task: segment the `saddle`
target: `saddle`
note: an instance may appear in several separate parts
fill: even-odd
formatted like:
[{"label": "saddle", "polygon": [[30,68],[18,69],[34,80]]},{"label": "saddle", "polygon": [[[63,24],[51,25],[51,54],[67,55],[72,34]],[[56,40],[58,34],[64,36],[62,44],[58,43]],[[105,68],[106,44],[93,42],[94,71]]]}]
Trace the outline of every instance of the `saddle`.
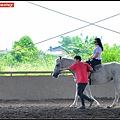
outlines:
[{"label": "saddle", "polygon": [[[103,64],[97,64],[99,65],[95,65],[93,73],[94,71],[94,73],[99,70],[100,67],[101,69],[102,65]],[[89,85],[91,85],[91,77],[90,79],[92,72],[90,72],[90,75],[88,77],[89,81]]]},{"label": "saddle", "polygon": [[102,64],[97,64],[99,65],[95,65],[94,70],[95,68],[95,71],[102,67]]}]

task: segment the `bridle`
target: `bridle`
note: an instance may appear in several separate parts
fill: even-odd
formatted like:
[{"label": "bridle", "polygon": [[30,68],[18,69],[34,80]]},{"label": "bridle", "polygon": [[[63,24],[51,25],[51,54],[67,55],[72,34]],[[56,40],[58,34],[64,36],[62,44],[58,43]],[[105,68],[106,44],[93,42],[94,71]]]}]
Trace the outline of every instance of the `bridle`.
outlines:
[{"label": "bridle", "polygon": [[[59,68],[63,68],[63,61],[61,56],[59,56],[60,64],[61,67]],[[61,71],[61,70],[60,69],[60,71]]]}]

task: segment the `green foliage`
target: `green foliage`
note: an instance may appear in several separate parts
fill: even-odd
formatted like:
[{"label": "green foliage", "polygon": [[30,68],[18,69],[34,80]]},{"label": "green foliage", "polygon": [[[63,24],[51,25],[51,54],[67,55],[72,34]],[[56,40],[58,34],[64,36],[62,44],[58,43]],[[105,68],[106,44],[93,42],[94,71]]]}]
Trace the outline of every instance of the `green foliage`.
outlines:
[{"label": "green foliage", "polygon": [[37,70],[41,71],[39,70],[43,71],[48,70],[53,70],[55,64],[55,60],[57,57],[57,56],[45,53],[41,51],[39,52],[42,52],[42,56],[36,55],[38,56],[32,56],[29,61],[25,61],[19,62],[13,59],[13,56],[11,54],[7,54],[6,57],[2,57],[2,59],[0,61],[0,66],[1,64],[0,69],[2,71],[32,71],[36,70],[35,71]]},{"label": "green foliage", "polygon": [[12,45],[12,50],[10,52],[13,57],[13,59],[17,61],[18,62],[27,61],[31,60],[31,58],[30,60],[31,56],[38,57],[38,53],[39,53],[38,49],[37,49],[29,36],[23,36],[19,41],[15,41],[13,47]]},{"label": "green foliage", "polygon": [[[23,71],[28,70],[26,71],[35,70],[53,70],[55,64],[55,60],[57,57],[57,56],[49,54],[46,53],[42,51],[37,49],[33,43],[30,37],[28,36],[23,36],[19,41],[15,41],[13,47],[12,45],[12,49],[6,53],[0,53],[0,58],[1,56],[0,62],[0,66],[1,64],[0,69],[2,71],[18,71],[22,70]],[[42,53],[42,56],[40,56],[40,53]]]},{"label": "green foliage", "polygon": [[[83,38],[82,33],[80,37],[78,36],[73,37],[71,38],[67,36],[68,37],[61,37],[64,39],[60,42],[59,42],[61,45],[63,50],[65,50],[66,54],[71,57],[76,56],[74,55],[78,55],[82,56],[83,61],[84,60],[87,60],[90,55],[91,57],[92,53],[92,52],[95,46],[94,45],[93,43],[94,39],[98,36],[92,36],[94,37],[90,38],[87,36],[86,35],[85,39],[81,39]],[[102,63],[111,62],[115,61],[116,62],[120,62],[120,46],[118,46],[115,44],[111,47],[107,44],[103,44],[104,50],[102,53]],[[102,37],[100,37],[101,39],[102,41]],[[68,43],[70,44],[67,44]]]},{"label": "green foliage", "polygon": [[108,44],[104,44],[104,46],[103,44],[104,50],[102,54],[102,61],[103,63],[110,62],[114,62],[112,61],[116,62],[120,62],[120,46],[117,46],[115,43],[111,48]]},{"label": "green foliage", "polygon": [[60,42],[59,43],[61,44],[61,48],[63,49],[68,56],[72,57],[76,55],[78,55],[82,56],[83,60],[85,59],[86,60],[92,53],[92,49],[93,51],[94,45],[93,43],[94,39],[98,36],[94,36],[91,38],[90,39],[87,35],[84,40],[83,38],[83,36],[81,33],[79,38],[79,36],[72,37],[72,38],[68,36],[64,37],[62,37],[64,36],[60,37],[64,39]]},{"label": "green foliage", "polygon": [[64,40],[60,41],[57,42],[62,45],[61,46],[61,47],[65,47],[70,46],[68,45],[72,43],[72,39],[68,36],[65,37],[63,36],[60,37]]},{"label": "green foliage", "polygon": [[[57,56],[43,52],[42,50],[38,50],[33,43],[29,36],[23,36],[19,41],[15,41],[13,47],[12,45],[12,49],[6,53],[1,52],[0,55],[1,59],[0,60],[0,71],[40,71],[45,71],[53,70],[55,65],[55,60],[57,57]],[[62,47],[66,55],[68,55],[68,57],[72,57],[75,55],[81,55],[83,60],[87,60],[87,59],[92,53],[93,48],[95,47],[93,43],[93,41],[96,36],[94,36],[91,38],[90,39],[87,35],[83,40],[82,33],[81,36],[69,37],[70,36],[64,37],[62,35],[63,40],[60,42],[58,43],[61,43],[61,47]],[[102,63],[111,62],[115,61],[116,62],[120,62],[120,46],[118,46],[115,44],[111,47],[107,44],[103,44],[104,50],[102,53]],[[41,55],[39,54],[42,53]],[[8,53],[10,54],[7,54]]]}]

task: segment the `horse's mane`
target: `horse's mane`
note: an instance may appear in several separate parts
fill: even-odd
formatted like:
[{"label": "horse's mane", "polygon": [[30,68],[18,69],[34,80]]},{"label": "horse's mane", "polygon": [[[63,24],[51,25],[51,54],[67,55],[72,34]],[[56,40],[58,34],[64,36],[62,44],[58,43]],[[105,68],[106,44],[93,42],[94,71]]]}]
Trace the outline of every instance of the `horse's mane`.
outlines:
[{"label": "horse's mane", "polygon": [[63,58],[61,59],[68,60],[75,60],[72,58]]}]

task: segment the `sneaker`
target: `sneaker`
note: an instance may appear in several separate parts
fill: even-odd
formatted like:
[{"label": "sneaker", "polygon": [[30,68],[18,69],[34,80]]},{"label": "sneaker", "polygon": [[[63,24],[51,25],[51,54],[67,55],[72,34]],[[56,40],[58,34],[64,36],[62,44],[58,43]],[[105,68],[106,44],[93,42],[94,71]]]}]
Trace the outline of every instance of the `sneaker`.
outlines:
[{"label": "sneaker", "polygon": [[82,106],[77,109],[85,109],[85,106]]},{"label": "sneaker", "polygon": [[89,107],[91,107],[94,101],[95,100],[91,99]]}]

